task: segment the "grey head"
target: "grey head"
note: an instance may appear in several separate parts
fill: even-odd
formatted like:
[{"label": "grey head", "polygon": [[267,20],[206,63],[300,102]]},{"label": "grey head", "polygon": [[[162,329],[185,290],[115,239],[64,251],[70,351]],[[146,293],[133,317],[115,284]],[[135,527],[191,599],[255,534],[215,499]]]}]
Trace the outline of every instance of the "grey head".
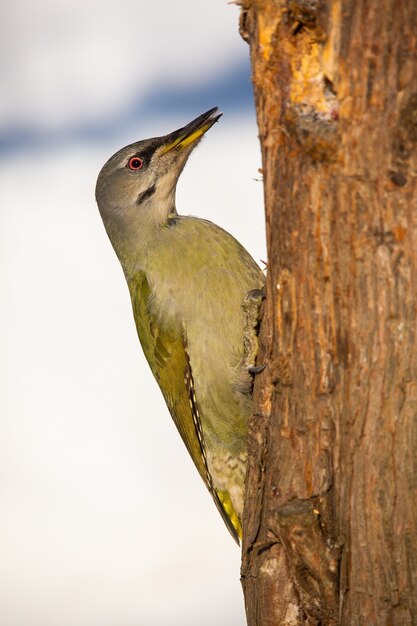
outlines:
[{"label": "grey head", "polygon": [[165,136],[142,140],[122,148],[109,159],[100,171],[96,186],[96,200],[106,229],[115,250],[124,265],[122,257],[134,246],[133,238],[138,243],[138,237],[144,239],[151,235],[152,229],[166,225],[176,214],[175,203],[175,190],[178,179],[191,152],[205,133],[221,116],[216,107],[204,113],[185,126]]}]

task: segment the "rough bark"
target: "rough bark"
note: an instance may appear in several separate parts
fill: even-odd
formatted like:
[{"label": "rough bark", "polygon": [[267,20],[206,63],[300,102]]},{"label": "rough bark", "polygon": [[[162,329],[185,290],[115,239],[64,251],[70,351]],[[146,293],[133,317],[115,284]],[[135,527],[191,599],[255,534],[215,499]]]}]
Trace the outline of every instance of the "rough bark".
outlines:
[{"label": "rough bark", "polygon": [[261,330],[261,361],[268,365],[255,382],[255,412],[250,424],[247,494],[244,521],[242,577],[249,626],[301,625],[398,626],[417,625],[417,46],[417,0],[242,0],[241,33],[250,44],[254,89],[263,160],[268,248],[267,296]]}]

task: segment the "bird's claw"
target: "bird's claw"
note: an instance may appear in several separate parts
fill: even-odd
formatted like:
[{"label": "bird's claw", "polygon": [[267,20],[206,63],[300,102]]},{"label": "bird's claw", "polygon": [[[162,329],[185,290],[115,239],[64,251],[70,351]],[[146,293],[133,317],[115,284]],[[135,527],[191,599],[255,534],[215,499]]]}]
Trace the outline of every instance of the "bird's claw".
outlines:
[{"label": "bird's claw", "polygon": [[262,364],[264,365],[256,366],[249,366],[247,369],[248,372],[253,376],[254,376],[261,373],[266,367],[266,364]]}]

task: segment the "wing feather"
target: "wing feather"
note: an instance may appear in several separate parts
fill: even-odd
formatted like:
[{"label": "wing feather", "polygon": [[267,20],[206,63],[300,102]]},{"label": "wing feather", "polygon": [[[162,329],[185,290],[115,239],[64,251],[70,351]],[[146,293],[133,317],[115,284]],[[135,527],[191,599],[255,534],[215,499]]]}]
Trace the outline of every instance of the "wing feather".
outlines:
[{"label": "wing feather", "polygon": [[224,502],[223,494],[218,494],[213,484],[208,466],[199,406],[196,396],[191,363],[187,347],[186,335],[184,331],[180,332],[165,328],[153,317],[148,305],[150,294],[150,290],[145,273],[141,272],[135,275],[135,280],[129,282],[134,316],[140,341],[145,355],[152,371],[160,387],[174,422],[200,475],[208,488],[223,519],[235,540],[239,543],[240,525],[237,529],[231,520],[230,511],[226,512],[225,508],[230,509],[230,502]]}]

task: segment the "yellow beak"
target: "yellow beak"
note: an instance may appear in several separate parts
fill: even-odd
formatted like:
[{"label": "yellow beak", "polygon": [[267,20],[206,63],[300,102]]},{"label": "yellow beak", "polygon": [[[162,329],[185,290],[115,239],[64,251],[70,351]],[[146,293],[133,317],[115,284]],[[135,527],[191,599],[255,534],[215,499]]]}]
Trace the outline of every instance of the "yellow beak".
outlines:
[{"label": "yellow beak", "polygon": [[177,147],[181,148],[185,148],[194,143],[204,135],[211,127],[221,117],[222,113],[218,113],[218,108],[216,107],[201,115],[184,127],[176,131],[167,136],[167,143],[162,149],[160,154],[164,154]]}]

